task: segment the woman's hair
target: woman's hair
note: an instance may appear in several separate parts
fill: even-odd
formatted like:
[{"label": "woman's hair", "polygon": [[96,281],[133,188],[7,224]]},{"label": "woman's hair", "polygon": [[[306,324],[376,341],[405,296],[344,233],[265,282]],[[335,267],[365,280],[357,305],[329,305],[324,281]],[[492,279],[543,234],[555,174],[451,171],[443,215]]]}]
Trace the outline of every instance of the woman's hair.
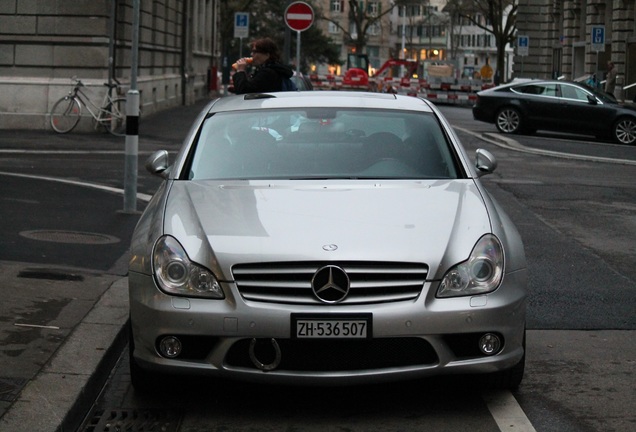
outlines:
[{"label": "woman's hair", "polygon": [[251,43],[252,49],[254,51],[269,54],[270,61],[280,61],[280,53],[276,44],[272,39],[265,37],[267,38],[263,38],[255,40]]}]

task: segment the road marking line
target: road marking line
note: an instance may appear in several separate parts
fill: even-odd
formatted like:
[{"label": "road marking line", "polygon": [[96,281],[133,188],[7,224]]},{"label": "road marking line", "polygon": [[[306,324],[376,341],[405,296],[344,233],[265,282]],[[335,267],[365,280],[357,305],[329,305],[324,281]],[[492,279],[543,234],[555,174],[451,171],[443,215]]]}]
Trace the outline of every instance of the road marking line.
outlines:
[{"label": "road marking line", "polygon": [[636,161],[632,160],[611,158],[567,153],[533,148],[527,147],[510,138],[490,133],[478,133],[456,126],[452,128],[500,147],[519,152],[541,155],[567,159],[618,164],[627,165],[636,165]]},{"label": "road marking line", "polygon": [[499,431],[532,432],[536,431],[512,394],[507,391],[492,391],[484,394],[483,397],[492,416],[499,427]]},{"label": "road marking line", "polygon": [[[45,176],[41,176],[8,172],[0,171],[0,175],[4,175],[32,179],[49,181],[79,186],[92,188],[122,195],[123,195],[125,190],[104,185],[103,185],[60,178]],[[152,197],[152,195],[137,193],[137,199],[142,201],[149,202]]]}]

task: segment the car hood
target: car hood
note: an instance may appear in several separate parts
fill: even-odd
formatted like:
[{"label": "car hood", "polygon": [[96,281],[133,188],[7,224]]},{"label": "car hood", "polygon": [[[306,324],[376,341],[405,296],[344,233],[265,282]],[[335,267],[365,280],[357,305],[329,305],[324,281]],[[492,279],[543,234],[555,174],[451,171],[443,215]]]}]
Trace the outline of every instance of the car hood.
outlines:
[{"label": "car hood", "polygon": [[395,261],[422,262],[429,266],[429,278],[439,278],[448,267],[467,258],[476,241],[486,232],[491,232],[490,220],[480,192],[472,179],[427,181],[301,181],[261,182],[175,181],[170,190],[165,209],[164,232],[178,239],[192,260],[213,269],[225,279],[229,279],[231,266],[238,263],[275,261],[338,260]]}]

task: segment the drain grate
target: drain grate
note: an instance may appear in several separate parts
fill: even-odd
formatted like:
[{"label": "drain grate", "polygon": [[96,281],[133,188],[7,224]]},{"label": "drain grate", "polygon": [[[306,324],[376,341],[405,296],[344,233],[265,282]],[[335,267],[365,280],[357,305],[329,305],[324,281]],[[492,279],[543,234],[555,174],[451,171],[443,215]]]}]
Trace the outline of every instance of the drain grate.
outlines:
[{"label": "drain grate", "polygon": [[28,380],[23,378],[0,377],[0,401],[11,402],[15,400]]},{"label": "drain grate", "polygon": [[56,230],[31,230],[18,233],[23,237],[33,240],[54,242],[58,243],[81,244],[109,244],[116,243],[121,240],[116,237],[99,233],[94,233],[74,231]]},{"label": "drain grate", "polygon": [[181,415],[175,411],[152,409],[99,409],[94,412],[92,417],[81,430],[81,432],[105,432],[124,431],[147,432],[177,432],[178,430]]},{"label": "drain grate", "polygon": [[85,279],[82,275],[60,271],[54,270],[36,269],[38,270],[23,270],[19,272],[17,276],[20,278],[41,279],[63,281],[82,281]]}]

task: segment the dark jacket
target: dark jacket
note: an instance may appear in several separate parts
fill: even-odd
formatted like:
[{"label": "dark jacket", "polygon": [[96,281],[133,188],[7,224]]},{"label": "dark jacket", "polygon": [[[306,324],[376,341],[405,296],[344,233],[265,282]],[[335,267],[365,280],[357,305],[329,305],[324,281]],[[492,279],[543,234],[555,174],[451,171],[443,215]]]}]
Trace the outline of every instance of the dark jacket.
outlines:
[{"label": "dark jacket", "polygon": [[282,90],[282,82],[283,78],[291,78],[293,74],[291,67],[275,62],[268,62],[257,68],[254,74],[250,77],[244,71],[236,72],[233,76],[234,92],[238,94],[268,92],[278,92]]}]

